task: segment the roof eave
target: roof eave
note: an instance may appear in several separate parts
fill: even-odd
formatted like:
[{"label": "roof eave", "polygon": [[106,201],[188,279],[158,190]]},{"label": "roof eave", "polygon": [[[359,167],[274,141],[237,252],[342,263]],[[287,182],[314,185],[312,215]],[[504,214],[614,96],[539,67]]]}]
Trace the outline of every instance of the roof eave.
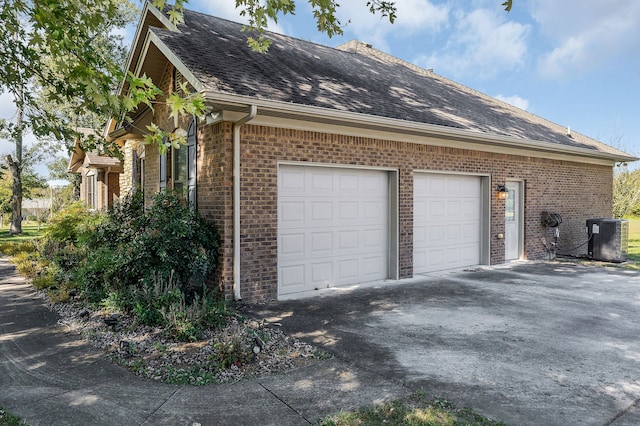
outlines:
[{"label": "roof eave", "polygon": [[335,123],[349,126],[368,127],[376,126],[394,132],[403,133],[407,132],[423,134],[427,136],[508,147],[528,150],[577,155],[590,158],[608,160],[614,162],[629,162],[638,161],[637,157],[612,153],[584,148],[541,141],[455,128],[371,115],[279,101],[261,99],[209,90],[202,90],[204,95],[211,109],[216,109],[215,105],[237,108],[245,108],[250,105],[255,105],[261,110],[284,115],[297,116],[301,119],[331,121]]}]

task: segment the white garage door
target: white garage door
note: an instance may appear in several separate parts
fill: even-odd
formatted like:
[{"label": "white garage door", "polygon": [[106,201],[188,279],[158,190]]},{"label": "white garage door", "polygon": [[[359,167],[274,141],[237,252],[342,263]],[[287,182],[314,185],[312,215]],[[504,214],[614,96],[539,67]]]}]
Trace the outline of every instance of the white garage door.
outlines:
[{"label": "white garage door", "polygon": [[429,173],[414,173],[414,274],[425,273],[480,264],[481,218],[481,178],[475,176],[453,175]]},{"label": "white garage door", "polygon": [[388,248],[388,178],[386,171],[379,171],[306,166],[280,165],[278,179],[278,294],[282,295],[323,288],[379,280],[387,278]]}]

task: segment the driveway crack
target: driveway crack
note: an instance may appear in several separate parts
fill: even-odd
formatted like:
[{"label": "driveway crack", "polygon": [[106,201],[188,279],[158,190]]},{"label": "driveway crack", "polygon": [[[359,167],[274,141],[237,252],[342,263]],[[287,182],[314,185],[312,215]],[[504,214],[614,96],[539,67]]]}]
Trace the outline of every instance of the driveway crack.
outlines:
[{"label": "driveway crack", "polygon": [[162,404],[158,404],[160,405],[148,415],[144,422],[141,423],[141,425],[147,424],[152,417],[164,406],[173,398],[178,391],[182,389],[183,388],[179,388],[177,389],[176,389],[166,398]]},{"label": "driveway crack", "polygon": [[306,422],[311,425],[313,423],[306,418],[298,411],[293,407],[281,398],[268,388],[261,383],[259,383],[260,386],[270,394],[285,405],[286,406],[295,413]]},{"label": "driveway crack", "polygon": [[604,424],[604,426],[609,426],[611,425],[626,414],[630,413],[630,412],[640,404],[640,398],[634,400],[632,404],[630,405],[624,410],[618,413],[611,419]]}]

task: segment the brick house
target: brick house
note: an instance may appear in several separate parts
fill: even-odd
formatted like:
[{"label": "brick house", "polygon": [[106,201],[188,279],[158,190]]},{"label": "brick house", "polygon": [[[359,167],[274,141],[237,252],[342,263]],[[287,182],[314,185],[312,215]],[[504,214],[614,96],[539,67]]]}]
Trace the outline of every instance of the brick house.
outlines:
[{"label": "brick house", "polygon": [[277,34],[266,33],[273,42],[267,55],[249,50],[241,24],[186,10],[185,23],[176,28],[157,10],[147,4],[140,21],[127,65],[129,71],[149,76],[166,93],[172,93],[184,81],[205,95],[208,107],[206,118],[178,123],[188,134],[188,146],[160,155],[157,147],[140,143],[146,126],[151,120],[170,132],[176,126],[161,103],[152,111],[142,107],[132,115],[133,123],[110,122],[110,137],[124,148],[124,171],[119,180],[123,193],[133,188],[143,189],[146,199],[161,189],[176,190],[186,196],[206,219],[215,222],[222,236],[221,263],[215,279],[229,297],[251,301],[271,300],[328,287],[382,280],[395,280],[448,269],[501,263],[516,259],[545,259],[549,254],[547,229],[540,221],[544,211],[562,215],[558,248],[561,253],[586,242],[585,220],[594,217],[611,217],[613,165],[636,159],[612,147],[507,104],[355,41],[332,48]]},{"label": "brick house", "polygon": [[[96,152],[86,152],[80,148],[80,140],[76,140],[73,152],[70,159],[68,169],[69,173],[76,173],[81,175],[80,188],[80,198],[91,210],[105,210],[118,200],[120,195],[120,175],[123,171],[121,159],[112,157]],[[79,128],[78,131],[81,135],[88,136],[95,133],[92,129],[84,128]]]}]

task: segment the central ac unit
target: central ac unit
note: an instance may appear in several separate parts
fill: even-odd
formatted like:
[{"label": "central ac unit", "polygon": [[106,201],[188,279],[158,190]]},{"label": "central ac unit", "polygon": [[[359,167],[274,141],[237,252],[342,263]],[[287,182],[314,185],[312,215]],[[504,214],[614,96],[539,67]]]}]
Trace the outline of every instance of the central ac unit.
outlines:
[{"label": "central ac unit", "polygon": [[628,221],[623,219],[613,219],[600,218],[596,219],[587,219],[587,230],[589,238],[588,245],[588,256],[595,260],[611,262],[624,262],[627,260],[628,246]]}]

